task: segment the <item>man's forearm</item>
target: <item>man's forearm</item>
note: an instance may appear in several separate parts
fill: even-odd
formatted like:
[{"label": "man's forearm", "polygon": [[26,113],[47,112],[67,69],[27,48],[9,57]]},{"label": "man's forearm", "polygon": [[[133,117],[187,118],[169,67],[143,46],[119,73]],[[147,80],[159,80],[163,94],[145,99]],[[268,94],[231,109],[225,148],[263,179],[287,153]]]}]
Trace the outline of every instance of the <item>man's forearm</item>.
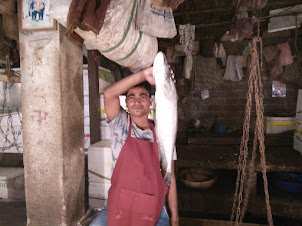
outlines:
[{"label": "man's forearm", "polygon": [[171,222],[172,226],[177,225],[178,225],[179,216],[178,215],[178,210],[177,193],[176,180],[175,176],[174,167],[174,160],[172,163],[172,164],[171,183],[169,189],[168,196],[168,200],[169,208],[171,212]]},{"label": "man's forearm", "polygon": [[150,70],[146,69],[128,76],[118,81],[110,86],[106,88],[104,93],[106,98],[114,98],[125,93],[126,92],[131,88],[140,83],[146,81],[146,74],[150,72],[148,71]]},{"label": "man's forearm", "polygon": [[118,81],[105,89],[104,94],[104,101],[105,109],[107,116],[108,120],[110,121],[116,117],[120,110],[120,105],[119,96],[123,94],[129,90],[129,89],[142,82],[148,80],[150,83],[150,79],[153,78],[152,71],[153,73],[153,71],[152,67],[131,75],[123,79]]}]

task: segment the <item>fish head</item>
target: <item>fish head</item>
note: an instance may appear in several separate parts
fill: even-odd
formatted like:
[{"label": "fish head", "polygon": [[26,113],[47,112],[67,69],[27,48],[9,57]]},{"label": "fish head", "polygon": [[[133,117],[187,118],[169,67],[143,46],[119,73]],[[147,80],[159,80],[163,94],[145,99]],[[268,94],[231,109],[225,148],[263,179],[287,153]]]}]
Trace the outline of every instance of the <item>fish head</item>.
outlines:
[{"label": "fish head", "polygon": [[162,52],[158,52],[154,60],[153,67],[153,76],[155,80],[155,86],[160,85],[164,83],[169,79],[171,79],[171,74],[170,70],[165,54]]}]

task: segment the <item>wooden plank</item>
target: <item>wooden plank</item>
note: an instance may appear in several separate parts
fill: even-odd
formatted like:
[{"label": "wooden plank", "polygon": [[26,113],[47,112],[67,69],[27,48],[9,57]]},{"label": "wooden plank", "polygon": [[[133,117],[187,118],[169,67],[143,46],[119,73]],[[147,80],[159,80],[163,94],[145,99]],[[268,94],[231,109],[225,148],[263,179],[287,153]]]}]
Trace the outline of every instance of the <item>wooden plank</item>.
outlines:
[{"label": "wooden plank", "polygon": [[90,125],[90,144],[93,144],[99,141],[101,136],[100,133],[100,104],[99,85],[98,64],[96,60],[100,53],[96,50],[88,50],[88,55],[87,59],[88,63],[88,69],[89,91],[89,103]]},{"label": "wooden plank", "polygon": [[0,152],[0,167],[23,167],[23,153],[5,153],[1,151]]},{"label": "wooden plank", "polygon": [[[180,226],[189,226],[187,225],[194,226],[231,226],[235,225],[235,224],[229,221],[215,220],[204,219],[190,218],[180,218]],[[237,225],[239,226],[260,226],[260,224],[242,223],[240,224]]]},{"label": "wooden plank", "polygon": [[191,15],[198,14],[211,13],[216,12],[214,13],[221,12],[226,12],[224,11],[230,12],[234,11],[234,8],[233,7],[230,7],[226,8],[220,8],[206,9],[198,10],[186,11],[180,12],[178,11],[173,13],[174,16],[178,16]]},{"label": "wooden plank", "polygon": [[17,76],[12,73],[11,74],[9,77],[7,74],[4,74],[0,73],[0,81],[4,82],[8,83],[6,82],[13,83],[21,83],[21,77],[19,76]]},{"label": "wooden plank", "polygon": [[[229,146],[220,145],[210,145],[188,144],[183,145],[176,145],[177,150],[178,160],[176,161],[176,165],[181,168],[188,167],[197,167],[205,169],[217,169],[234,170],[238,168],[239,148],[238,144],[234,146],[228,145]],[[291,172],[302,173],[302,155],[292,147],[267,147],[265,151],[266,157],[266,161],[267,171],[276,172]],[[256,171],[261,172],[262,168],[260,162],[260,154],[257,150],[257,158],[255,168]],[[248,151],[251,153],[251,147]],[[250,159],[251,154],[248,154]],[[250,166],[247,164],[247,168]]]},{"label": "wooden plank", "polygon": [[[191,144],[212,145],[240,145],[241,141],[241,135],[222,134],[200,135],[197,134],[195,137],[194,134],[188,138],[188,143]],[[294,135],[292,131],[288,131],[281,134],[265,134],[265,146],[268,147],[292,147],[293,145],[293,139]],[[252,144],[253,140],[253,134],[250,134],[250,136],[249,143]]]}]

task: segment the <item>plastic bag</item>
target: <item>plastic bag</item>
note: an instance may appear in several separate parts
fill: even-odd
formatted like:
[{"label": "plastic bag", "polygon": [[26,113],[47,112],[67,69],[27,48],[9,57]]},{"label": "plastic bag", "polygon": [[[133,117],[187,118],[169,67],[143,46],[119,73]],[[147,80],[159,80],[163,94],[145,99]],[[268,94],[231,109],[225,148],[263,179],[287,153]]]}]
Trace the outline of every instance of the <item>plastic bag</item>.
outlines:
[{"label": "plastic bag", "polygon": [[136,20],[136,25],[137,29],[145,33],[155,37],[164,38],[173,38],[177,33],[177,32],[174,20],[173,13],[172,9],[156,9],[151,1],[152,0],[139,0],[138,3],[137,13]]}]

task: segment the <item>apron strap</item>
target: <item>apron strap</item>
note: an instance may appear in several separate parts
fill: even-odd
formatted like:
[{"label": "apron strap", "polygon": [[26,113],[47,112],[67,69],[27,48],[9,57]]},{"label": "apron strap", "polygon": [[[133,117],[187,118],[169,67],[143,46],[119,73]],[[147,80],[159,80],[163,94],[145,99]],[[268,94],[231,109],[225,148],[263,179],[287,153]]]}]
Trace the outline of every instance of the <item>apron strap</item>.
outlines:
[{"label": "apron strap", "polygon": [[129,115],[130,120],[128,132],[128,135],[127,140],[130,136],[131,137],[132,123],[132,121]]},{"label": "apron strap", "polygon": [[157,144],[157,141],[154,127],[152,122],[150,121],[149,121],[151,129],[153,133],[153,135],[154,143]]},{"label": "apron strap", "polygon": [[[151,129],[153,133],[154,144],[157,144],[157,141],[154,127],[152,122],[149,120],[149,122]],[[132,121],[129,115],[130,120],[128,133],[128,137],[127,137],[128,139],[131,135],[132,127]]]}]

